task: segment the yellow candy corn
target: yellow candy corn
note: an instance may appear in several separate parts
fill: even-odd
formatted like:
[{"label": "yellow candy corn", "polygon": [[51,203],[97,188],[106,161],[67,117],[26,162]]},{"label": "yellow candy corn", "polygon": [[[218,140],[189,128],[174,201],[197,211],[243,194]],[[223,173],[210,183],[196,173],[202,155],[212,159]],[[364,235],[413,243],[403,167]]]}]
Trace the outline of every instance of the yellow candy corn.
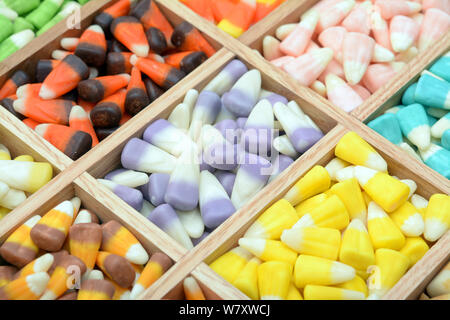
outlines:
[{"label": "yellow candy corn", "polygon": [[5,145],[1,144],[0,145],[0,160],[11,160],[11,156],[9,151],[7,147]]},{"label": "yellow candy corn", "polygon": [[368,270],[356,270],[356,275],[362,278],[362,279],[366,281],[370,275],[367,271]]},{"label": "yellow candy corn", "polygon": [[49,182],[53,175],[53,168],[49,163],[41,162],[32,162],[0,160],[0,180],[8,184],[12,188],[28,192],[33,193],[40,189],[44,185]]},{"label": "yellow candy corn", "polygon": [[253,256],[249,251],[241,247],[236,247],[226,253],[218,258],[210,264],[210,267],[218,274],[226,280],[231,283],[233,283],[237,276],[242,270],[248,262]]},{"label": "yellow candy corn", "polygon": [[280,241],[274,240],[257,239],[249,238],[240,238],[239,241],[239,245],[245,249],[249,251],[257,257],[264,261],[282,261],[287,263],[293,266],[297,258],[297,253]]},{"label": "yellow candy corn", "polygon": [[361,166],[357,166],[355,169],[355,176],[362,187],[372,199],[388,213],[392,212],[405,203],[408,198],[410,190],[406,184],[385,173],[380,172]]},{"label": "yellow candy corn", "polygon": [[292,282],[291,282],[289,286],[288,293],[286,299],[287,300],[303,300],[303,298],[300,292],[295,286]]},{"label": "yellow candy corn", "polygon": [[217,27],[221,29],[235,38],[237,38],[243,34],[245,30],[233,24],[233,23],[226,19],[222,19],[217,25]]},{"label": "yellow candy corn", "polygon": [[375,149],[371,146],[356,133],[354,132],[347,132],[340,140],[336,146],[335,151],[335,155],[339,158],[348,162],[355,165],[363,166],[377,170],[383,172],[387,172],[387,164],[385,160],[379,155]]},{"label": "yellow candy corn", "polygon": [[260,259],[254,257],[249,261],[237,276],[235,280],[232,284],[246,295],[253,300],[259,300],[258,282],[257,273],[258,267],[261,263]]},{"label": "yellow candy corn", "polygon": [[350,164],[347,162],[338,158],[335,158],[329,162],[325,167],[325,168],[328,172],[332,181],[338,181],[336,174],[339,170],[343,169],[349,166]]},{"label": "yellow candy corn", "polygon": [[326,258],[332,260],[337,260],[341,242],[341,235],[338,229],[311,227],[307,227],[303,228],[295,228],[284,230],[280,240],[290,248],[301,254],[311,255]]},{"label": "yellow candy corn", "polygon": [[409,258],[400,252],[394,250],[382,248],[383,249],[377,249],[375,253],[376,264],[372,269],[371,275],[368,280],[369,298],[374,299],[380,299],[397,283],[407,270],[409,265]]},{"label": "yellow candy corn", "polygon": [[308,199],[303,201],[295,207],[295,208],[298,218],[300,218],[305,214],[309,212],[312,209],[316,207],[326,200],[329,196],[325,193],[321,193]]},{"label": "yellow candy corn", "polygon": [[258,284],[260,299],[263,300],[285,300],[287,296],[291,279],[292,270],[291,266],[287,263],[279,261],[268,261],[270,262],[265,262],[258,266]]},{"label": "yellow candy corn", "polygon": [[365,222],[367,213],[366,206],[358,181],[354,178],[352,178],[336,184],[332,186],[330,190],[331,194],[337,195],[344,204],[350,216],[350,219],[357,218]]},{"label": "yellow candy corn", "polygon": [[19,161],[30,162],[34,162],[34,158],[32,156],[28,155],[22,155],[20,156],[19,156],[15,158],[14,157],[14,161]]},{"label": "yellow candy corn", "polygon": [[47,253],[43,255],[34,260],[28,264],[19,271],[19,273],[18,277],[23,277],[40,272],[47,272],[53,263],[54,261],[54,257],[51,253]]},{"label": "yellow candy corn", "polygon": [[329,189],[330,185],[330,177],[327,171],[324,167],[320,166],[315,166],[303,177],[288,191],[284,197],[287,200],[294,206],[307,199],[315,195],[325,191]]},{"label": "yellow candy corn", "polygon": [[406,241],[404,247],[399,251],[409,258],[410,262],[409,267],[411,267],[421,259],[429,249],[429,247],[427,243],[420,237],[416,237],[412,238],[406,238]]},{"label": "yellow candy corn", "polygon": [[339,258],[340,261],[355,268],[355,269],[365,271],[371,265],[375,264],[375,257],[373,247],[367,230],[362,221],[358,219],[353,219],[345,231],[342,240],[342,244],[340,249]]},{"label": "yellow candy corn", "polygon": [[425,226],[424,235],[425,239],[432,242],[437,240],[449,229],[450,225],[450,196],[443,194],[435,194],[430,197],[429,203],[426,211],[425,218]]},{"label": "yellow candy corn", "polygon": [[446,294],[450,294],[450,261],[436,276],[428,285],[426,290],[430,297],[435,297],[440,296]]},{"label": "yellow candy corn", "polygon": [[368,288],[365,281],[360,277],[356,274],[355,278],[349,281],[336,285],[336,287],[349,290],[356,291],[360,292],[364,294],[364,297],[367,297],[368,293]]},{"label": "yellow candy corn", "polygon": [[414,206],[407,200],[404,204],[390,214],[391,219],[393,220],[403,233],[405,236],[412,237],[418,237],[423,233],[424,229],[424,222],[422,216]]},{"label": "yellow candy corn", "polygon": [[404,246],[405,242],[405,238],[401,231],[388,215],[384,212],[382,208],[378,206],[375,202],[370,202],[368,209],[368,232],[370,236],[373,245],[375,249],[382,248],[387,248],[395,250],[400,250]]},{"label": "yellow candy corn", "polygon": [[347,226],[349,222],[349,215],[345,207],[344,203],[340,200],[338,196],[332,195],[319,205],[312,209],[301,218],[299,220],[292,228],[299,228],[311,226],[315,226],[319,227],[330,228],[341,230]]},{"label": "yellow candy corn", "polygon": [[369,203],[373,201],[369,195],[364,191],[362,193],[366,206],[367,208],[369,204]]},{"label": "yellow candy corn", "polygon": [[286,199],[281,199],[275,203],[260,215],[257,220],[253,223],[244,235],[245,238],[253,238],[272,239],[276,240],[280,238],[281,233],[285,229],[291,228],[298,220],[296,212],[292,205]]},{"label": "yellow candy corn", "polygon": [[324,286],[316,285],[307,285],[304,290],[304,296],[305,300],[364,300],[365,298],[364,294],[358,291],[351,290],[340,288]]},{"label": "yellow candy corn", "polygon": [[419,212],[421,214],[423,219],[425,219],[425,215],[428,204],[428,200],[427,200],[421,196],[416,194],[412,195],[410,200],[412,204]]},{"label": "yellow candy corn", "polygon": [[354,170],[355,166],[351,165],[337,171],[335,175],[336,175],[336,179],[338,182],[342,182],[355,177],[354,172]]},{"label": "yellow candy corn", "polygon": [[332,285],[342,283],[351,280],[355,277],[355,269],[352,267],[342,263],[323,258],[306,255],[300,255],[296,262],[294,270],[294,280],[297,288],[304,288],[307,284],[328,285]]},{"label": "yellow candy corn", "polygon": [[46,272],[40,272],[19,278],[11,282],[0,288],[0,300],[38,300],[42,293],[45,289],[50,277],[48,275]]}]

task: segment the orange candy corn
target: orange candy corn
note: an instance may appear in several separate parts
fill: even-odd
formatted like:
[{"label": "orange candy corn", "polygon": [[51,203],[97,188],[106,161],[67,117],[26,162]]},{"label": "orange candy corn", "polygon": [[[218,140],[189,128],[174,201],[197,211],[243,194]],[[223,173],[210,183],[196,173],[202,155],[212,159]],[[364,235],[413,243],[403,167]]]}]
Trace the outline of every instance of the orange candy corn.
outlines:
[{"label": "orange candy corn", "polygon": [[95,223],[79,223],[71,226],[69,230],[69,240],[70,254],[77,257],[84,262],[88,270],[92,270],[94,267],[98,252],[101,245],[102,235],[102,231],[100,225]]},{"label": "orange candy corn", "polygon": [[214,17],[210,2],[210,0],[181,0],[182,4],[183,3],[192,10],[201,16],[209,21],[214,22]]},{"label": "orange candy corn", "polygon": [[197,52],[190,51],[182,52],[169,55],[164,57],[165,63],[174,67],[188,74],[198,67],[201,64],[206,61],[207,57],[205,53],[201,51],[195,51]]},{"label": "orange candy corn", "polygon": [[167,90],[180,81],[185,75],[185,73],[167,64],[161,63],[153,60],[140,58],[134,55],[131,59],[131,63],[150,78],[158,85],[164,89]]},{"label": "orange candy corn", "polygon": [[136,0],[120,0],[109,6],[106,8],[95,18],[94,23],[101,26],[103,30],[107,30],[114,19],[128,14],[130,10],[131,6]]},{"label": "orange candy corn", "polygon": [[125,102],[125,109],[129,115],[135,115],[148,105],[150,104],[150,100],[147,94],[147,91],[144,83],[142,79],[141,73],[137,67],[133,67],[131,75],[131,79],[128,85],[127,90]]},{"label": "orange candy corn", "polygon": [[426,11],[420,30],[418,43],[418,47],[419,51],[423,51],[434,42],[436,42],[442,36],[450,30],[450,15],[438,9],[432,8]]},{"label": "orange candy corn", "polygon": [[205,39],[197,29],[187,22],[183,22],[176,27],[173,32],[171,40],[174,46],[175,46],[181,51],[202,51],[206,54],[208,58],[212,56],[216,51]]},{"label": "orange candy corn", "polygon": [[85,111],[85,112],[89,114],[94,107],[95,107],[96,103],[89,102],[82,99],[78,97],[78,105],[82,107]]},{"label": "orange candy corn", "polygon": [[360,82],[366,71],[371,61],[374,51],[375,41],[370,37],[361,33],[349,32],[345,36],[342,46],[343,60],[343,66],[346,79],[350,84],[356,84]]},{"label": "orange candy corn", "polygon": [[86,101],[91,102],[98,102],[110,96],[115,93],[122,88],[126,87],[130,80],[130,74],[122,74],[109,76],[97,77],[99,78],[85,80],[79,83],[78,88],[78,93],[81,98]]},{"label": "orange candy corn", "polygon": [[200,287],[194,277],[187,277],[183,282],[183,287],[185,295],[186,300],[206,300],[206,299]]},{"label": "orange candy corn", "polygon": [[91,149],[92,145],[92,138],[88,133],[71,128],[63,125],[51,124],[41,124],[36,127],[35,131],[62,152],[67,155],[70,159],[76,160]]},{"label": "orange candy corn", "polygon": [[253,23],[255,23],[261,20],[280,5],[285,1],[283,0],[256,0],[256,9],[253,21]]},{"label": "orange candy corn", "polygon": [[46,100],[58,98],[76,88],[79,82],[88,78],[89,76],[89,69],[85,63],[81,59],[74,55],[70,54],[64,58],[50,74],[46,78],[43,83],[39,94],[41,98]]},{"label": "orange candy corn", "polygon": [[111,32],[118,41],[119,41],[132,52],[137,55],[141,57],[146,57],[149,53],[150,48],[142,25],[135,17],[129,16],[125,16],[114,19],[114,20],[111,24]]},{"label": "orange candy corn", "polygon": [[60,60],[51,59],[45,60],[47,59],[42,59],[40,60],[39,60],[36,66],[36,81],[39,82],[43,82],[48,75],[53,71],[60,62]]},{"label": "orange candy corn", "polygon": [[69,119],[70,111],[74,103],[68,100],[44,100],[37,98],[32,97],[25,99],[19,99],[14,102],[14,107],[15,111],[38,122],[42,123],[46,123],[61,124],[65,125],[69,123]]},{"label": "orange candy corn", "polygon": [[76,130],[86,132],[91,136],[92,140],[92,147],[95,147],[99,142],[92,124],[90,120],[89,116],[84,109],[80,106],[74,106],[71,111],[69,121],[70,127]]},{"label": "orange candy corn", "polygon": [[106,56],[107,45],[105,37],[103,30],[100,26],[94,24],[90,26],[85,30],[80,38],[75,50],[75,54],[83,60],[87,64],[91,66],[98,67],[102,66],[104,64]]},{"label": "orange candy corn", "polygon": [[78,295],[77,300],[110,300],[113,298],[115,291],[115,287],[110,281],[106,280],[89,279],[82,282]]},{"label": "orange candy corn", "polygon": [[106,98],[98,103],[92,110],[90,114],[90,118],[94,126],[100,128],[107,128],[114,127],[118,125],[125,110],[126,89],[120,89],[118,92]]},{"label": "orange candy corn", "polygon": [[38,300],[40,296],[45,289],[50,277],[44,272],[40,272],[28,276],[19,278],[11,282],[0,288],[0,300]]},{"label": "orange candy corn", "polygon": [[28,75],[24,72],[20,70],[14,73],[11,78],[8,79],[4,84],[0,90],[0,100],[1,100],[16,93],[17,88],[25,84],[30,82],[30,79]]},{"label": "orange candy corn", "polygon": [[130,52],[111,52],[107,54],[106,62],[107,70],[107,74],[111,75],[125,73],[130,73],[133,66],[132,66],[130,62],[130,58],[134,54]]},{"label": "orange candy corn", "polygon": [[216,27],[218,27],[231,35],[236,38],[240,36],[248,29],[250,25],[253,21],[256,11],[256,0],[243,0],[239,1],[230,1],[233,5],[232,10],[225,12],[222,18]]},{"label": "orange candy corn", "polygon": [[420,11],[422,7],[420,4],[415,2],[402,0],[397,1],[385,0],[378,0],[374,3],[380,10],[381,15],[384,19],[388,20],[398,15],[403,15],[407,16]]},{"label": "orange candy corn", "polygon": [[42,84],[40,83],[33,83],[29,84],[26,84],[19,87],[16,92],[17,98],[22,99],[32,98],[36,98],[40,99],[39,94]]}]

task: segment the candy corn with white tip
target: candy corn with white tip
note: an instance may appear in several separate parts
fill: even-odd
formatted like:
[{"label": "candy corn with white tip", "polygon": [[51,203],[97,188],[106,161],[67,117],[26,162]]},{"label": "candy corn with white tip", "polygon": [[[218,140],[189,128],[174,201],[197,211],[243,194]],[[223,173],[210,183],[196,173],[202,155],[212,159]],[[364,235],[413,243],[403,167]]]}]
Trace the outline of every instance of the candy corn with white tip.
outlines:
[{"label": "candy corn with white tip", "polygon": [[359,83],[363,77],[372,59],[374,51],[375,41],[367,35],[355,32],[348,32],[345,36],[342,44],[343,64],[346,79],[348,83],[353,85]]},{"label": "candy corn with white tip", "polygon": [[31,262],[21,269],[17,275],[17,278],[23,277],[40,272],[47,272],[54,261],[54,256],[49,253],[47,253],[37,258]]},{"label": "candy corn with white tip", "polygon": [[352,178],[333,185],[329,191],[331,195],[332,194],[337,195],[344,204],[350,216],[350,219],[357,218],[364,222],[366,221],[367,212],[366,207],[359,184],[357,179]]},{"label": "candy corn with white tip", "polygon": [[333,26],[338,25],[349,13],[355,5],[355,0],[338,0],[330,3],[324,3],[324,6],[319,9],[312,9],[315,10],[319,10],[320,14],[320,17],[318,25],[318,30],[321,31]]},{"label": "candy corn with white tip", "polygon": [[391,213],[390,214],[391,219],[395,222],[405,236],[410,237],[418,237],[423,233],[424,229],[424,221],[422,216],[418,210],[407,200],[403,205]]},{"label": "candy corn with white tip", "polygon": [[18,189],[27,192],[34,193],[49,181],[53,176],[53,170],[50,164],[45,162],[32,162],[0,160],[0,172],[1,180],[7,184],[12,188]]},{"label": "candy corn with white tip", "polygon": [[423,106],[419,104],[413,104],[400,109],[396,115],[400,126],[405,137],[420,149],[425,149],[429,147],[431,135],[430,128],[427,115]]},{"label": "candy corn with white tip", "polygon": [[50,278],[46,272],[40,272],[24,277],[22,277],[11,282],[0,288],[0,300],[38,300],[41,295],[44,291]]},{"label": "candy corn with white tip", "polygon": [[[191,211],[182,211],[176,210],[177,215],[187,234],[192,238],[197,238],[201,237],[204,232],[205,225],[204,225],[200,211],[197,208]],[[148,216],[146,217],[150,216],[151,212]]]},{"label": "candy corn with white tip", "polygon": [[439,40],[450,28],[450,15],[441,10],[435,8],[431,8],[426,11],[421,25],[420,30],[418,41],[418,45],[419,51],[423,51],[435,42]]},{"label": "candy corn with white tip", "polygon": [[251,238],[240,238],[239,243],[240,247],[246,249],[254,255],[260,259],[264,261],[282,261],[287,263],[293,266],[297,258],[297,253],[280,241],[274,240],[261,239]]},{"label": "candy corn with white tip", "polygon": [[365,280],[359,276],[357,275],[356,274],[355,278],[349,281],[336,285],[334,286],[340,288],[359,292],[363,293],[363,294],[365,298],[368,294],[368,288]]},{"label": "candy corn with white tip", "polygon": [[428,205],[428,200],[421,196],[416,194],[413,194],[410,199],[410,200],[412,204],[421,214],[424,219],[425,217],[426,209]]},{"label": "candy corn with white tip", "polygon": [[368,207],[368,231],[373,245],[375,249],[382,248],[388,248],[394,250],[400,250],[404,246],[405,242],[405,238],[398,226],[394,222],[375,202],[371,202]]},{"label": "candy corn with white tip", "polygon": [[365,295],[359,291],[351,290],[340,288],[325,286],[313,285],[307,284],[304,289],[304,299],[307,300],[365,300]]},{"label": "candy corn with white tip", "polygon": [[259,300],[258,282],[258,278],[257,274],[258,266],[262,263],[260,259],[256,257],[254,257],[247,263],[237,276],[232,284],[237,288],[247,295],[247,296],[253,300]]},{"label": "candy corn with white tip", "polygon": [[425,215],[425,226],[424,235],[425,239],[432,242],[438,240],[450,227],[450,196],[443,194],[435,194],[430,197],[427,209]]},{"label": "candy corn with white tip", "polygon": [[407,50],[415,41],[418,36],[419,32],[419,24],[411,18],[406,16],[396,15],[390,22],[390,35],[391,43],[392,47],[395,52],[401,52]]},{"label": "candy corn with white tip", "polygon": [[325,168],[328,172],[332,181],[338,181],[336,177],[336,173],[340,170],[345,168],[349,166],[349,163],[345,161],[338,158],[335,158],[329,162],[325,167]]},{"label": "candy corn with white tip", "polygon": [[434,124],[431,128],[431,133],[432,137],[440,139],[445,131],[450,129],[450,112],[443,117]]},{"label": "candy corn with white tip", "polygon": [[355,165],[365,166],[372,169],[384,172],[387,171],[387,164],[385,160],[378,154],[376,150],[372,147],[355,132],[348,132],[342,137],[336,146],[335,151],[335,155],[339,158],[348,162]]},{"label": "candy corn with white tip", "polygon": [[334,74],[331,73],[326,76],[326,84],[327,96],[330,101],[337,106],[346,112],[351,112],[363,103],[363,100],[358,93],[351,88],[344,80]]},{"label": "candy corn with white tip", "polygon": [[373,11],[370,16],[371,30],[375,40],[380,45],[387,49],[392,50],[391,46],[390,35],[388,24],[381,16],[380,12],[376,11]]},{"label": "candy corn with white tip", "polygon": [[448,179],[450,179],[450,164],[448,160],[450,156],[450,150],[445,149],[438,145],[433,143],[430,143],[429,147],[424,150],[419,149],[420,155],[424,163]]},{"label": "candy corn with white tip", "polygon": [[208,84],[204,89],[204,91],[211,91],[216,93],[221,96],[226,92],[228,92],[238,80],[241,76],[245,74],[248,70],[244,63],[239,60],[235,59],[228,63],[224,69],[212,80]]},{"label": "candy corn with white tip", "polygon": [[422,7],[420,3],[415,2],[411,1],[396,1],[382,0],[378,0],[374,3],[378,7],[381,14],[384,19],[388,20],[398,15],[403,15],[407,16],[415,13],[420,11]]},{"label": "candy corn with white tip", "polygon": [[307,199],[311,197],[327,190],[330,188],[330,182],[331,184],[330,176],[325,168],[321,166],[315,166],[299,180],[296,183],[286,194],[283,198],[288,201],[294,206]]},{"label": "candy corn with white tip", "polygon": [[406,240],[405,245],[401,248],[400,252],[409,258],[410,262],[410,267],[411,267],[421,259],[429,249],[428,245],[423,238],[419,237],[415,237],[413,238],[406,238]]},{"label": "candy corn with white tip", "polygon": [[253,224],[249,227],[244,235],[244,238],[255,238],[279,240],[283,230],[291,228],[298,220],[298,217],[295,210],[289,202],[284,199],[280,199],[261,214]]},{"label": "candy corn with white tip", "polygon": [[284,135],[274,138],[273,142],[273,146],[275,150],[279,152],[281,154],[288,156],[292,158],[297,158],[299,154],[295,149],[288,137],[287,135]]},{"label": "candy corn with white tip", "polygon": [[186,300],[206,300],[206,299],[197,281],[192,277],[186,277],[183,282],[183,288],[185,295]]},{"label": "candy corn with white tip", "polygon": [[307,227],[303,228],[295,228],[284,230],[280,240],[290,248],[301,254],[311,255],[326,258],[332,260],[337,260],[341,242],[341,233],[336,229],[313,227]]},{"label": "candy corn with white tip", "polygon": [[217,273],[226,280],[232,284],[238,275],[253,256],[249,251],[241,247],[236,247],[214,260],[209,266]]},{"label": "candy corn with white tip", "polygon": [[344,27],[340,26],[336,26],[325,29],[323,32],[321,32],[318,38],[319,43],[324,47],[331,48],[334,53],[334,59],[340,63],[342,63],[342,43],[344,38],[347,31]]},{"label": "candy corn with white tip", "polygon": [[288,292],[290,284],[292,271],[292,266],[287,263],[279,261],[268,261],[270,262],[265,262],[259,265],[257,271],[258,277],[258,281],[259,295],[261,300],[282,300],[286,299]]},{"label": "candy corn with white tip", "polygon": [[345,282],[351,280],[355,277],[356,273],[354,268],[343,263],[323,258],[307,255],[299,255],[296,262],[294,270],[294,280],[297,288],[303,288],[307,285],[311,284],[320,285],[333,285]]},{"label": "candy corn with white tip", "polygon": [[308,199],[303,201],[295,207],[296,213],[299,219],[300,218],[306,214],[314,208],[316,207],[325,201],[328,197],[328,195],[324,193],[321,193]]},{"label": "candy corn with white tip", "polygon": [[449,283],[450,275],[450,261],[435,277],[428,285],[426,289],[426,291],[429,295],[431,297],[436,297],[441,295],[448,294],[450,293],[450,287]]}]

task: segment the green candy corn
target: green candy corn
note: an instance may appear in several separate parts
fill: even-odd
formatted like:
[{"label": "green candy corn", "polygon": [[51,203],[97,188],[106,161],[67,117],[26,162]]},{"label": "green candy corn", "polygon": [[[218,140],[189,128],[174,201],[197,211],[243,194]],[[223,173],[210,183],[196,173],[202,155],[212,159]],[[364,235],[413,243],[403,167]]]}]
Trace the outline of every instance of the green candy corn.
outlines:
[{"label": "green candy corn", "polygon": [[26,16],[26,20],[33,24],[37,29],[41,29],[43,26],[53,18],[60,8],[64,0],[44,0],[39,6],[39,7],[34,10]]},{"label": "green candy corn", "polygon": [[30,42],[34,37],[34,32],[30,30],[25,30],[18,33],[12,35],[0,44],[0,61],[4,60],[7,57],[20,49]]},{"label": "green candy corn", "polygon": [[17,33],[19,32],[27,29],[34,30],[34,26],[25,19],[25,18],[20,17],[15,20],[13,25],[14,29],[13,33]]},{"label": "green candy corn", "polygon": [[77,10],[81,8],[81,5],[74,1],[68,1],[61,11],[57,14],[41,28],[39,30],[37,33],[37,37],[38,36],[45,32],[52,27],[70,15]]},{"label": "green candy corn", "polygon": [[13,23],[8,19],[2,16],[0,16],[0,42],[1,42],[11,35],[12,33],[13,35]]},{"label": "green candy corn", "polygon": [[39,6],[40,2],[40,0],[3,0],[3,1],[6,5],[7,6],[16,12],[20,15],[23,15],[28,13],[35,9]]}]

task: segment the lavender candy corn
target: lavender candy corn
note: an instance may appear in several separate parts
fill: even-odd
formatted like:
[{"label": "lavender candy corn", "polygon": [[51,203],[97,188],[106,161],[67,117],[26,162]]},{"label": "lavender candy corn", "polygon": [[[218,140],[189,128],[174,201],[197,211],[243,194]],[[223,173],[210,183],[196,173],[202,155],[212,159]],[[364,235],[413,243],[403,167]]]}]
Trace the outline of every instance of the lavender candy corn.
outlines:
[{"label": "lavender candy corn", "polygon": [[277,94],[273,92],[272,92],[262,89],[260,93],[259,100],[260,101],[266,99],[270,102],[272,106],[277,102],[280,102],[284,104],[288,104],[288,100],[283,96]]},{"label": "lavender candy corn", "polygon": [[203,151],[203,160],[212,167],[221,170],[234,170],[238,165],[239,145],[233,145],[222,136],[221,132],[214,127],[210,125],[204,125],[201,132],[201,143]]},{"label": "lavender candy corn", "polygon": [[236,208],[237,209],[241,208],[244,205],[259,191],[265,186],[272,171],[271,164],[268,160],[250,153],[246,153],[242,158],[240,163],[241,163],[236,175],[236,179],[232,191],[231,200]]},{"label": "lavender candy corn", "polygon": [[236,210],[227,193],[223,187],[214,175],[207,171],[202,171],[200,177],[200,210],[205,226],[209,228],[215,228],[221,224],[233,214]]},{"label": "lavender candy corn", "polygon": [[149,201],[145,200],[143,200],[143,204],[142,208],[140,212],[144,217],[148,218],[148,217],[155,208]]},{"label": "lavender candy corn", "polygon": [[199,238],[203,234],[205,226],[202,219],[200,212],[196,207],[193,211],[183,211],[175,210],[181,223],[189,236],[189,237],[194,238]]},{"label": "lavender candy corn", "polygon": [[210,232],[205,230],[202,235],[198,238],[192,238],[191,240],[194,246],[198,245],[201,241],[205,239],[210,233]]},{"label": "lavender candy corn", "polygon": [[233,144],[237,144],[238,142],[238,138],[237,131],[238,127],[236,121],[231,119],[225,119],[215,124],[214,127],[221,132],[222,136],[228,141]]},{"label": "lavender candy corn", "polygon": [[283,136],[276,137],[273,142],[273,146],[275,150],[282,154],[292,158],[298,158],[299,154],[295,149],[291,142],[287,136],[288,135],[281,135]]},{"label": "lavender candy corn", "polygon": [[199,162],[199,166],[200,172],[206,170],[212,173],[213,173],[217,170],[205,161],[205,156],[203,152],[199,152],[201,153],[198,155]]},{"label": "lavender candy corn", "polygon": [[318,141],[323,137],[323,133],[311,124],[311,123],[306,117],[302,117],[294,112],[287,106],[281,103],[276,103],[273,109],[276,117],[280,122],[290,141],[294,147],[297,152],[302,153],[306,151]]},{"label": "lavender candy corn", "polygon": [[231,196],[236,177],[236,174],[227,171],[217,170],[214,174],[223,187],[227,193],[230,198]]},{"label": "lavender candy corn", "polygon": [[138,138],[132,138],[125,146],[122,152],[121,159],[122,166],[127,169],[145,172],[148,173],[170,173],[174,170],[176,163],[176,158],[170,154],[163,150]]},{"label": "lavender candy corn", "polygon": [[223,101],[222,104],[221,109],[216,119],[216,123],[221,122],[219,121],[230,119],[230,120],[234,120],[236,119],[235,115],[228,110],[223,104]]},{"label": "lavender candy corn", "polygon": [[221,96],[226,92],[229,91],[239,78],[248,71],[248,68],[240,61],[236,59],[232,61],[211,81],[205,88],[206,91],[211,91],[216,93]]},{"label": "lavender candy corn", "polygon": [[271,153],[272,143],[274,135],[274,115],[272,106],[268,99],[263,99],[256,105],[250,114],[244,128],[244,131],[242,135],[242,142],[246,151],[252,153],[265,157],[269,157]]},{"label": "lavender candy corn", "polygon": [[225,93],[223,96],[222,102],[227,109],[237,117],[248,117],[253,108],[258,100],[260,94],[261,88],[261,75],[259,71],[254,69],[244,74],[236,83],[229,92]]},{"label": "lavender candy corn", "polygon": [[181,130],[172,125],[170,122],[164,119],[158,119],[149,126],[147,128],[144,133],[143,138],[144,140],[161,149],[177,157],[178,157],[189,144],[192,143],[189,137]]},{"label": "lavender candy corn", "polygon": [[200,173],[198,159],[198,151],[196,145],[191,145],[183,152],[178,160],[175,168],[170,177],[165,196],[165,202],[170,205],[175,209],[182,211],[191,211],[197,207],[199,198],[199,183]]},{"label": "lavender candy corn", "polygon": [[103,184],[105,186],[109,189],[116,195],[137,211],[141,211],[143,204],[143,197],[142,193],[138,190],[121,185],[109,180],[101,179],[97,179],[99,183]]},{"label": "lavender candy corn", "polygon": [[149,176],[145,173],[139,172],[133,170],[121,169],[117,169],[107,174],[105,177],[106,180],[110,180],[118,184],[126,186],[131,188],[135,188],[147,184],[149,180]]},{"label": "lavender candy corn", "polygon": [[170,177],[170,175],[166,173],[154,173],[150,175],[148,183],[140,187],[140,189],[145,199],[151,202],[154,206],[158,206],[165,203],[164,197],[166,192]]},{"label": "lavender candy corn", "polygon": [[248,117],[239,117],[236,121],[238,128],[243,129],[245,128],[245,125],[248,119]]},{"label": "lavender candy corn", "polygon": [[180,103],[177,107],[176,106],[170,115],[167,120],[170,123],[177,128],[183,130],[188,130],[189,128],[191,115],[191,111],[188,105],[184,103]]},{"label": "lavender candy corn", "polygon": [[148,219],[171,237],[182,245],[187,249],[192,249],[193,245],[191,240],[178,217],[174,209],[170,205],[166,204],[162,204],[154,209],[148,216]]},{"label": "lavender candy corn", "polygon": [[269,183],[274,180],[277,176],[290,166],[294,161],[293,159],[289,157],[282,154],[278,154],[272,164],[273,170],[271,175],[269,178],[268,183]]},{"label": "lavender candy corn", "polygon": [[197,141],[201,131],[202,126],[206,124],[213,124],[215,121],[221,109],[222,103],[220,97],[216,93],[209,91],[202,91],[199,96],[196,103],[192,113],[192,118],[189,130],[189,135],[193,141]]}]

